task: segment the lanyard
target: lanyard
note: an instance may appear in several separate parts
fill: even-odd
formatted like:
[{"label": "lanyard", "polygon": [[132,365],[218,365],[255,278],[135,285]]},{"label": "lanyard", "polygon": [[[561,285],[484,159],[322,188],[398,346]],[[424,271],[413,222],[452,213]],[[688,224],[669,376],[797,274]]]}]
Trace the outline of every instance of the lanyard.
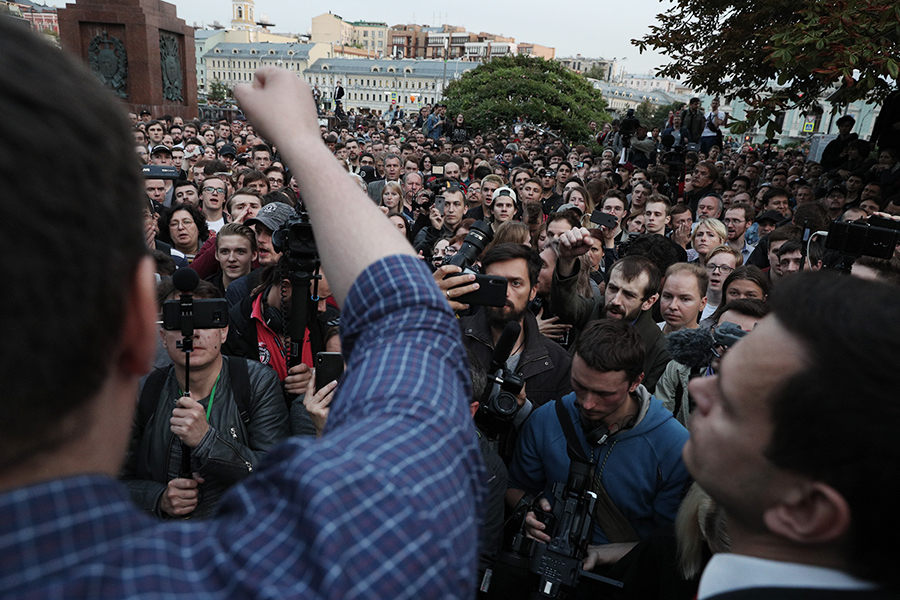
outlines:
[{"label": "lanyard", "polygon": [[[206,413],[206,417],[208,423],[211,412],[211,409],[213,405],[214,399],[215,394],[218,383],[221,376],[221,370],[215,381],[210,394],[207,408]],[[184,395],[179,388],[179,394],[180,396]]]}]

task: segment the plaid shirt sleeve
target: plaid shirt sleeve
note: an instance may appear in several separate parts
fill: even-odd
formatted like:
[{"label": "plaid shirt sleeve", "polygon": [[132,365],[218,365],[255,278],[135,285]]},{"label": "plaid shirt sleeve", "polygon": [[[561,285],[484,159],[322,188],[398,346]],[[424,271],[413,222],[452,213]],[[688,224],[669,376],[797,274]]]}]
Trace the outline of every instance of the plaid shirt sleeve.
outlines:
[{"label": "plaid shirt sleeve", "polygon": [[102,477],[89,476],[53,481],[0,494],[0,562],[0,596],[22,598],[365,598],[469,598],[474,597],[483,467],[468,408],[470,394],[467,365],[455,319],[424,266],[416,258],[395,256],[383,259],[365,271],[351,289],[343,315],[343,341],[348,367],[334,400],[325,436],[317,440],[294,438],[270,452],[256,474],[235,486],[222,500],[217,517],[209,521],[160,524],[136,512],[122,487]]}]

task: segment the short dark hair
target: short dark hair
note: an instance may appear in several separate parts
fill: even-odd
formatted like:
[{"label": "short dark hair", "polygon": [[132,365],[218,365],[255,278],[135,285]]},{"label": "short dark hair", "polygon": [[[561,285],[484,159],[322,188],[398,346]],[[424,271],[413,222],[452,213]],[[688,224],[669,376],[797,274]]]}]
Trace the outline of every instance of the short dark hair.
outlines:
[{"label": "short dark hair", "polygon": [[645,350],[639,334],[631,324],[619,319],[601,319],[590,322],[579,335],[575,347],[575,352],[587,365],[591,369],[602,373],[620,371],[624,371],[629,382],[634,382],[644,371]]},{"label": "short dark hair", "polygon": [[784,189],[778,188],[771,188],[766,192],[765,192],[762,198],[763,206],[768,206],[769,202],[774,198],[780,197],[784,197],[790,199],[790,193]]},{"label": "short dark hair", "polygon": [[732,310],[745,316],[760,319],[768,315],[771,309],[767,301],[765,300],[746,298],[742,298],[722,303],[710,317],[713,323],[717,324],[719,320],[724,313]]},{"label": "short dark hair", "polygon": [[519,259],[525,260],[527,265],[530,284],[532,287],[536,285],[542,264],[539,254],[533,249],[522,244],[508,242],[499,244],[486,251],[482,259],[482,269],[486,272],[489,266],[496,263]]},{"label": "short dark hair", "polygon": [[[84,408],[102,387],[117,353],[136,270],[148,251],[143,238],[142,216],[147,200],[134,151],[134,137],[123,107],[84,65],[7,17],[0,21],[0,113],[9,117],[0,134],[0,181],[10,198],[29,198],[17,210],[9,211],[0,222],[0,245],[13,260],[4,261],[3,280],[13,282],[1,296],[5,339],[0,384],[4,418],[0,420],[0,472],[17,468],[41,453],[53,451],[81,435],[88,415]],[[77,256],[79,268],[59,268]],[[52,332],[53,344],[40,332]],[[45,171],[54,173],[54,177],[39,176]],[[59,181],[76,182],[61,188]],[[12,160],[12,152],[26,160]]]},{"label": "short dark hair", "polygon": [[734,281],[741,280],[748,280],[756,284],[763,291],[764,295],[768,296],[769,290],[769,282],[767,276],[759,268],[754,265],[744,265],[736,268],[723,282],[722,289],[723,297],[728,288]]},{"label": "short dark hair", "polygon": [[581,226],[581,222],[576,213],[571,210],[555,211],[548,216],[546,221],[547,225],[553,222],[559,220],[568,222],[573,228],[577,228]]},{"label": "short dark hair", "polygon": [[252,157],[254,153],[259,152],[267,152],[271,158],[272,154],[272,150],[267,144],[261,143],[255,145],[250,148],[250,156]]},{"label": "short dark hair", "polygon": [[648,282],[644,290],[644,294],[642,298],[645,301],[659,292],[662,281],[662,273],[655,263],[645,256],[635,254],[624,257],[615,262],[610,269],[610,274],[614,270],[619,270],[626,281],[633,281],[638,278],[642,273],[646,273],[648,277]]},{"label": "short dark hair", "polygon": [[168,244],[173,244],[169,231],[169,224],[174,214],[179,211],[185,211],[189,213],[197,226],[199,234],[198,246],[202,246],[209,236],[209,231],[206,219],[202,212],[196,207],[192,205],[184,203],[177,203],[162,211],[159,222],[159,239]]},{"label": "short dark hair", "polygon": [[[883,552],[881,542],[900,534],[900,523],[893,496],[885,490],[900,489],[900,447],[895,442],[896,427],[900,420],[900,404],[896,400],[896,391],[900,385],[900,370],[891,367],[900,363],[900,293],[895,286],[826,272],[800,273],[779,283],[771,301],[777,321],[801,342],[806,352],[805,366],[774,393],[771,404],[772,434],[765,456],[779,467],[824,482],[839,492],[848,503],[852,514],[848,538],[840,546],[851,574],[900,590],[900,572],[894,566],[894,554]],[[839,440],[825,433],[838,432]],[[848,399],[861,399],[848,407]]]}]

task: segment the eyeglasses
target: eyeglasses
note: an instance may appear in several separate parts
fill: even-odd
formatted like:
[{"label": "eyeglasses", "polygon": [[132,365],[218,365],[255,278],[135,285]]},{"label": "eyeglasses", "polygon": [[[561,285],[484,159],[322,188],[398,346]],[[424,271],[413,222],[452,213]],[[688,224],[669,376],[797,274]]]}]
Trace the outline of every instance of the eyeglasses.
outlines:
[{"label": "eyeglasses", "polygon": [[724,225],[735,224],[739,224],[745,222],[745,219],[727,218],[723,220]]},{"label": "eyeglasses", "polygon": [[723,265],[706,265],[706,270],[711,273],[719,272],[727,275],[734,271],[734,268],[729,266]]},{"label": "eyeglasses", "polygon": [[225,189],[208,186],[204,186],[202,190],[204,192],[212,194],[222,194],[227,193]]},{"label": "eyeglasses", "polygon": [[443,254],[445,257],[457,255],[457,249],[451,246],[449,246],[445,248],[444,247]]}]

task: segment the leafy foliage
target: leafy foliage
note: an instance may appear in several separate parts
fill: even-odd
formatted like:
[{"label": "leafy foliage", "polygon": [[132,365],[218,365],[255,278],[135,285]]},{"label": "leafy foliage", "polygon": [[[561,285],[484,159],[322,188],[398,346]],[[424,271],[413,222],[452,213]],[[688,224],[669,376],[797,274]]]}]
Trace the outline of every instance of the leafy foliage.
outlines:
[{"label": "leafy foliage", "polygon": [[649,100],[645,100],[639,104],[635,110],[635,115],[641,123],[651,128],[655,125],[653,118],[655,112],[652,105]]},{"label": "leafy foliage", "polygon": [[893,90],[900,68],[900,3],[880,0],[676,0],[674,8],[658,16],[659,23],[643,38],[632,41],[642,52],[649,48],[665,53],[673,62],[659,69],[659,75],[676,78],[685,77],[689,86],[730,99],[739,98],[749,106],[746,120],[730,127],[732,132],[742,133],[754,125],[767,125],[769,136],[782,130],[773,117],[788,108],[814,109],[820,99],[830,99],[836,109],[855,100],[881,101]]},{"label": "leafy foliage", "polygon": [[588,78],[595,79],[603,81],[607,81],[607,71],[596,64],[595,63],[592,67],[583,73],[583,76]]},{"label": "leafy foliage", "polygon": [[217,80],[215,80],[210,83],[210,90],[207,96],[208,101],[213,102],[221,102],[231,96],[231,91],[226,84]]},{"label": "leafy foliage", "polygon": [[570,71],[557,62],[520,55],[496,58],[467,72],[459,79],[449,84],[444,95],[449,114],[463,113],[472,133],[484,133],[513,125],[520,118],[527,123],[556,131],[574,142],[590,139],[589,121],[594,120],[599,124],[610,120],[605,110],[606,103],[599,92],[583,77]]},{"label": "leafy foliage", "polygon": [[665,128],[668,123],[669,112],[677,112],[684,106],[684,102],[676,102],[674,103],[657,107],[654,111],[650,124],[651,127],[658,126],[661,128]]}]

